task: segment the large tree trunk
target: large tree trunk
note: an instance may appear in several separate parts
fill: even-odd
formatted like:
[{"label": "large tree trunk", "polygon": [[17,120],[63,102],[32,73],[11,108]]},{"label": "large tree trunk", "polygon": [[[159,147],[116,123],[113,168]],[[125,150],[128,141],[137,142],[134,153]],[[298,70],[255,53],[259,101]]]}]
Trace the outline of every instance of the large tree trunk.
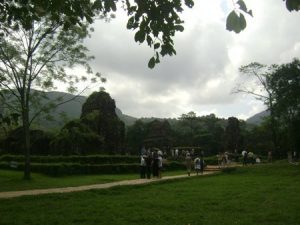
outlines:
[{"label": "large tree trunk", "polygon": [[25,140],[25,150],[24,154],[25,158],[24,167],[24,179],[27,180],[31,179],[30,162],[30,137],[29,120],[29,113],[28,108],[25,108],[23,114],[23,127]]},{"label": "large tree trunk", "polygon": [[274,153],[275,157],[279,158],[281,156],[281,152],[280,147],[278,142],[277,127],[274,113],[273,109],[273,105],[271,103],[270,106],[270,110],[271,130],[272,140],[274,147]]}]

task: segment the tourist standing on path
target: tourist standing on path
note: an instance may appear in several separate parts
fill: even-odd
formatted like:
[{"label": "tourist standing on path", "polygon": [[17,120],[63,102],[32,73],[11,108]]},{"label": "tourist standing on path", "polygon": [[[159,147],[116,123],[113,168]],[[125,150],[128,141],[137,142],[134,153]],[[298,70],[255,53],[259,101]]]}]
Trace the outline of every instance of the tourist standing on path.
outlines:
[{"label": "tourist standing on path", "polygon": [[204,157],[201,157],[200,155],[200,165],[201,169],[200,167],[201,174],[203,174],[205,166],[205,164]]},{"label": "tourist standing on path", "polygon": [[201,170],[201,166],[200,159],[199,157],[196,157],[194,161],[194,165],[197,176]]},{"label": "tourist standing on path", "polygon": [[158,163],[159,159],[158,158],[158,154],[155,150],[153,153],[152,169],[153,178],[154,177],[158,178],[159,174],[158,174],[159,172],[158,165],[159,161]]},{"label": "tourist standing on path", "polygon": [[217,154],[218,166],[220,169],[223,165],[222,164],[223,157],[223,153],[219,152],[219,154]]},{"label": "tourist standing on path", "polygon": [[140,177],[143,178],[141,179],[146,178],[146,159],[145,161],[146,155],[142,155],[141,157],[140,168]]},{"label": "tourist standing on path", "polygon": [[163,161],[162,152],[160,151],[158,151],[158,177],[161,178],[162,178],[162,173],[163,165]]},{"label": "tourist standing on path", "polygon": [[248,155],[247,151],[245,150],[242,151],[243,162],[243,166],[247,165]]},{"label": "tourist standing on path", "polygon": [[239,154],[237,150],[238,149],[235,149],[234,153],[234,157],[236,164],[239,160]]},{"label": "tourist standing on path", "polygon": [[175,152],[175,158],[178,159],[179,153],[179,151],[176,147]]},{"label": "tourist standing on path", "polygon": [[192,163],[192,159],[189,152],[187,152],[186,155],[185,162],[186,160],[186,165],[188,176],[190,176],[191,172]]},{"label": "tourist standing on path", "polygon": [[146,171],[147,179],[150,179],[151,178],[151,174],[152,160],[152,155],[151,151],[148,151],[147,153],[147,157],[145,158],[146,164]]},{"label": "tourist standing on path", "polygon": [[249,163],[254,164],[255,163],[254,154],[253,152],[249,152],[248,155],[248,159]]},{"label": "tourist standing on path", "polygon": [[293,152],[293,161],[296,162],[297,160],[297,151],[295,149]]},{"label": "tourist standing on path", "polygon": [[272,151],[270,149],[268,152],[268,162],[271,163],[272,163]]}]

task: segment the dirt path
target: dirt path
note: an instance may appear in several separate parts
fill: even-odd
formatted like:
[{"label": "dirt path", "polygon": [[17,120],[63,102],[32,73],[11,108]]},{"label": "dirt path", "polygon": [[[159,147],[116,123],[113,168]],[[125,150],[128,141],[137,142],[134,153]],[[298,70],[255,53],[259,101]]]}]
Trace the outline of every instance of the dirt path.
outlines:
[{"label": "dirt path", "polygon": [[[56,188],[44,189],[38,189],[30,190],[18,191],[0,192],[0,199],[17,197],[29,195],[37,195],[55,193],[63,193],[74,192],[90,190],[95,189],[104,189],[113,187],[117,186],[128,185],[138,185],[142,184],[153,183],[168,180],[178,179],[182,178],[186,178],[189,176],[185,175],[178,175],[176,176],[167,176],[160,179],[144,179],[126,180],[115,182],[100,184],[88,185],[73,187]],[[203,174],[204,175],[198,175],[200,176],[212,174],[218,172],[216,171],[208,171]],[[196,176],[196,174],[192,174],[191,176]]]}]

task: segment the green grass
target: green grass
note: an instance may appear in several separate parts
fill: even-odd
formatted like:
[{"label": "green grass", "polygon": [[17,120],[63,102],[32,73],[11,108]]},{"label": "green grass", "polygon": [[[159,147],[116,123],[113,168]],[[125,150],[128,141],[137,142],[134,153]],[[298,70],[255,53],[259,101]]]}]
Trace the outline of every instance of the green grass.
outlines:
[{"label": "green grass", "polygon": [[146,185],[117,187],[104,190],[94,190],[76,193],[43,195],[39,196],[28,196],[12,199],[0,200],[0,224],[9,225],[13,224],[18,225],[28,224],[33,225],[57,225],[69,225],[73,224],[96,225],[102,224],[109,225],[141,225],[145,224],[166,225],[201,225],[230,225],[234,224],[243,225],[253,225],[257,224],[272,225],[299,224],[300,218],[300,166],[294,166],[286,164],[273,164],[229,170],[225,173],[203,177],[194,177]]},{"label": "green grass", "polygon": [[[23,173],[18,171],[0,170],[0,192],[7,191],[13,191],[35,189],[40,189],[61,187],[78,186],[84,185],[105,183],[123,180],[138,179],[140,174],[132,174],[110,175],[80,175],[57,177],[52,177],[36,173],[32,173],[32,180],[28,181],[22,179]],[[182,174],[186,171],[170,171],[163,173],[164,176],[168,176]]]}]

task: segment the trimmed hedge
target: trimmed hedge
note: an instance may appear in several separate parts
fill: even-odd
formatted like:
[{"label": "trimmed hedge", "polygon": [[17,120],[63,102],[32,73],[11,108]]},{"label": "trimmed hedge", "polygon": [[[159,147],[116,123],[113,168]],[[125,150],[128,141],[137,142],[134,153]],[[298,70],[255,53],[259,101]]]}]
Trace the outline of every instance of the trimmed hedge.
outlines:
[{"label": "trimmed hedge", "polygon": [[[136,163],[132,164],[90,164],[68,163],[31,163],[31,171],[34,172],[41,173],[52,176],[74,175],[77,174],[117,174],[134,173],[138,173],[140,169],[140,165]],[[0,162],[0,169],[4,169],[23,170],[24,168],[24,163],[15,162],[12,164],[8,162]],[[172,170],[184,169],[185,165],[181,163],[175,162],[164,162],[164,169],[169,171]]]},{"label": "trimmed hedge", "polygon": [[[79,174],[110,174],[133,173],[137,173],[139,170],[139,164],[101,164],[103,165],[95,164],[93,165],[89,164],[67,163],[31,163],[31,172],[41,173],[52,176],[72,175]],[[24,170],[24,163],[16,163],[16,168],[12,168],[10,164],[11,163],[3,162],[0,165],[0,169],[7,169]]]},{"label": "trimmed hedge", "polygon": [[218,165],[218,158],[215,156],[211,156],[209,157],[204,157],[205,164],[208,165]]},{"label": "trimmed hedge", "polygon": [[[218,165],[218,160],[216,156],[210,156],[208,157],[204,157],[205,164],[208,165]],[[175,159],[173,156],[171,159],[177,162],[180,162],[184,164],[185,162],[185,158],[182,157],[178,159]],[[194,156],[193,161],[195,158]]]},{"label": "trimmed hedge", "polygon": [[[34,155],[30,157],[32,163],[69,163],[90,164],[126,164],[137,163],[140,161],[140,157],[136,156],[113,155],[94,155],[80,156],[76,155],[70,156],[34,156]],[[1,156],[0,157],[0,162],[9,162],[13,161],[18,162],[24,162],[24,156],[22,155],[3,155]]]}]

